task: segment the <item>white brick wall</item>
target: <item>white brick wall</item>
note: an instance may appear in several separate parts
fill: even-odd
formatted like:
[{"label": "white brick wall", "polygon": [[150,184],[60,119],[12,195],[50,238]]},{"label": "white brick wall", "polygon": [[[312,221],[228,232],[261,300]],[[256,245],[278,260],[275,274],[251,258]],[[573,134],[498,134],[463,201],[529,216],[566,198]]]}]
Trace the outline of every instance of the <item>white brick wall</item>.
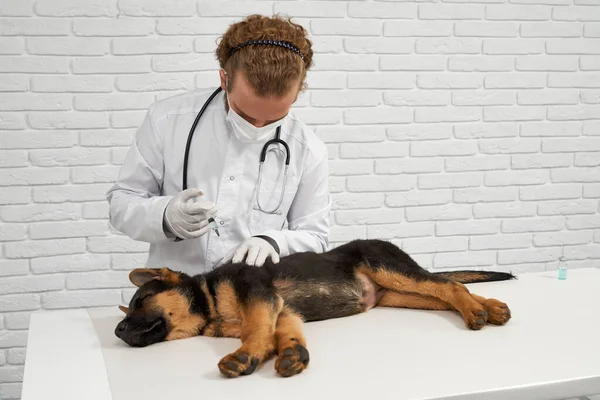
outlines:
[{"label": "white brick wall", "polygon": [[132,296],[126,272],[144,263],[147,246],[115,233],[108,224],[104,195],[115,175],[149,103],[186,90],[217,85],[216,62],[213,54],[216,37],[233,21],[250,12],[292,14],[310,30],[315,48],[315,68],[309,75],[310,90],[300,100],[295,109],[328,145],[331,158],[331,189],[334,194],[332,245],[356,238],[386,238],[403,247],[427,268],[483,267],[517,271],[537,271],[553,266],[563,249],[573,268],[596,265],[600,258],[600,168],[600,9],[596,0],[505,0],[379,2],[375,1],[286,1],[228,2],[137,0],[29,0],[0,2],[0,378],[0,399],[19,398],[30,311],[42,309],[116,305]]}]

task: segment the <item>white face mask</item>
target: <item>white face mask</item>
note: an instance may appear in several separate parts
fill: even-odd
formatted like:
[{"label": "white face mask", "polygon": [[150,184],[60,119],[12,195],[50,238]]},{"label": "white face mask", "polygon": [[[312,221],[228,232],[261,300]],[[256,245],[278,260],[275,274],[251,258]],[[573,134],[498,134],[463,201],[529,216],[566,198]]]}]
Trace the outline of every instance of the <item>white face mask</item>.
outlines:
[{"label": "white face mask", "polygon": [[247,142],[256,141],[260,141],[270,137],[274,137],[274,133],[277,127],[281,126],[285,117],[282,118],[270,124],[260,127],[255,126],[246,120],[234,111],[229,102],[229,98],[227,95],[227,100],[229,107],[226,119],[231,123],[234,133],[239,140]]}]

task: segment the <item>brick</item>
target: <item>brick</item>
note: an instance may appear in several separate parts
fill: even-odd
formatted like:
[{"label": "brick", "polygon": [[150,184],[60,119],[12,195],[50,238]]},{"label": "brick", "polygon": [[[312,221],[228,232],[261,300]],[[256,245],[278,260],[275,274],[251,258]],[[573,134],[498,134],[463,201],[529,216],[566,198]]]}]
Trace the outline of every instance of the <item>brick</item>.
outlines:
[{"label": "brick", "polygon": [[23,151],[0,151],[0,168],[13,167],[24,167],[28,165],[27,158],[27,153]]},{"label": "brick", "polygon": [[52,19],[46,19],[32,18],[28,19],[22,18],[2,18],[0,21],[0,35],[7,36],[65,36],[70,34],[70,21],[66,20]]},{"label": "brick", "polygon": [[431,91],[386,91],[383,95],[384,102],[386,105],[399,106],[442,106],[450,103],[450,94],[446,91]]},{"label": "brick", "polygon": [[56,184],[66,184],[69,180],[69,171],[65,168],[7,168],[0,170],[0,186],[26,186],[33,185]]},{"label": "brick", "polygon": [[31,260],[31,269],[34,274],[50,274],[64,272],[93,271],[100,270],[105,270],[109,269],[110,263],[110,255],[88,254],[78,254],[74,255],[70,255],[46,257],[37,258]]},{"label": "brick", "polygon": [[566,136],[570,137],[575,136],[580,136],[582,127],[580,123],[574,122],[529,122],[521,124],[520,136],[525,137],[555,137]]},{"label": "brick", "polygon": [[110,126],[117,129],[132,128],[138,128],[143,122],[146,112],[144,111],[134,111],[130,112],[124,111],[112,113],[110,117]]},{"label": "brick", "polygon": [[582,197],[582,187],[578,184],[554,184],[549,186],[535,187],[520,187],[520,200],[527,201],[553,200],[562,199],[574,199]]},{"label": "brick", "polygon": [[457,122],[472,122],[481,120],[481,109],[476,107],[463,108],[449,107],[428,107],[424,108],[419,108],[415,109],[414,121],[418,123]]},{"label": "brick", "polygon": [[106,236],[109,231],[108,226],[106,221],[62,221],[58,222],[47,222],[35,223],[30,225],[29,234],[32,239],[72,238],[77,237]]},{"label": "brick", "polygon": [[502,122],[500,123],[486,123],[464,124],[454,126],[454,136],[458,139],[472,139],[495,138],[516,137],[519,132],[519,127],[517,123],[509,122]]},{"label": "brick", "polygon": [[472,217],[472,207],[469,205],[463,205],[449,204],[451,205],[431,206],[410,207],[406,209],[406,219],[408,222],[425,221],[434,221],[457,220],[468,219]]},{"label": "brick", "polygon": [[518,170],[523,169],[552,168],[567,167],[572,165],[572,155],[568,154],[518,154],[512,156],[511,165],[512,169]]},{"label": "brick", "polygon": [[358,176],[354,177],[348,177],[347,182],[347,192],[371,192],[394,191],[406,191],[415,188],[416,184],[416,177],[402,177],[402,179],[392,179],[388,176]]},{"label": "brick", "polygon": [[586,136],[596,136],[600,135],[600,121],[585,121],[583,124],[583,135]]},{"label": "brick", "polygon": [[16,294],[12,295],[8,295],[0,296],[0,309],[4,312],[19,311],[36,310],[40,308],[40,299],[38,294]]},{"label": "brick", "polygon": [[358,193],[343,193],[333,195],[333,201],[332,210],[343,210],[364,209],[379,208],[383,206],[384,200],[383,194],[380,194],[368,196]]},{"label": "brick", "polygon": [[294,110],[294,115],[296,116],[305,123],[309,125],[337,125],[341,123],[343,118],[343,110],[321,109],[313,109],[303,108]]},{"label": "brick", "polygon": [[27,226],[24,224],[13,224],[3,223],[0,227],[0,242],[3,242],[23,240],[27,238]]},{"label": "brick", "polygon": [[117,270],[126,270],[130,271],[135,268],[145,267],[146,262],[148,257],[147,253],[130,253],[128,254],[115,254],[111,256],[111,265],[112,269]]},{"label": "brick", "polygon": [[334,160],[330,161],[330,173],[332,176],[359,175],[371,174],[373,171],[374,160]]},{"label": "brick", "polygon": [[[340,37],[326,36],[312,38],[313,44],[313,52],[316,54],[324,54],[329,53],[338,54],[344,52],[344,39]],[[209,51],[208,49],[206,52],[214,52],[214,41],[213,41]]]},{"label": "brick", "polygon": [[600,166],[600,152],[586,152],[582,153],[575,154],[575,160],[574,165],[576,166],[589,167]]},{"label": "brick", "polygon": [[[434,235],[434,223],[430,222],[426,222],[420,223],[410,223],[410,229],[406,229],[406,223],[396,224],[380,224],[367,226],[367,238],[387,239],[391,239],[415,237],[430,237]],[[354,236],[347,239],[350,240],[354,239]]]},{"label": "brick", "polygon": [[591,73],[580,72],[572,74],[549,74],[548,79],[548,87],[565,88],[600,88],[600,73]]},{"label": "brick", "polygon": [[521,56],[516,58],[516,71],[577,71],[578,69],[577,59],[572,57],[550,56]]},{"label": "brick", "polygon": [[29,76],[11,75],[5,75],[0,77],[0,92],[24,92],[28,90],[29,82]]},{"label": "brick", "polygon": [[575,139],[571,138],[567,139],[547,139],[542,142],[542,152],[571,152],[594,151],[600,151],[600,139],[588,138]]},{"label": "brick", "polygon": [[100,307],[116,305],[120,304],[121,296],[121,292],[118,290],[82,290],[78,291],[73,291],[46,293],[42,295],[42,304],[45,309],[61,309],[87,307]]},{"label": "brick", "polygon": [[[346,86],[346,81],[350,81],[350,76],[360,76],[360,73],[347,75],[343,73],[315,72],[313,72],[307,79],[308,86],[312,89],[344,89]],[[357,79],[360,83],[361,79],[359,78],[352,78]]]},{"label": "brick", "polygon": [[436,55],[429,55],[425,56],[421,55],[408,56],[390,55],[382,55],[380,58],[379,68],[383,71],[443,71],[446,67],[446,62],[445,57]]},{"label": "brick", "polygon": [[411,54],[414,50],[414,40],[410,39],[384,38],[372,38],[368,37],[352,38],[344,38],[344,48],[347,53],[354,54]]},{"label": "brick", "polygon": [[147,110],[155,101],[153,94],[143,93],[132,93],[130,94],[119,94],[119,96],[99,94],[81,94],[75,96],[74,101],[75,109],[81,111],[97,111],[120,110]]},{"label": "brick", "polygon": [[25,116],[15,113],[0,113],[0,130],[22,130],[26,128],[25,120]]},{"label": "brick", "polygon": [[600,184],[586,184],[588,185],[584,185],[583,192],[583,197],[586,198],[600,198]]},{"label": "brick", "polygon": [[512,57],[500,56],[485,57],[477,56],[450,56],[448,63],[448,71],[467,72],[506,72],[514,70],[514,61]]},{"label": "brick", "polygon": [[375,20],[361,20],[329,19],[314,19],[310,21],[310,30],[315,35],[335,35],[358,36],[379,36],[382,32],[382,22]]},{"label": "brick", "polygon": [[552,19],[558,21],[600,21],[600,9],[592,7],[554,7],[552,11]]},{"label": "brick", "polygon": [[144,73],[151,72],[150,56],[124,56],[122,57],[98,58],[74,58],[72,61],[72,69],[74,74],[109,74],[132,73]]},{"label": "brick", "polygon": [[586,23],[584,27],[584,37],[600,38],[600,23]]},{"label": "brick", "polygon": [[117,166],[94,166],[92,167],[75,167],[71,169],[71,181],[74,183],[111,183],[115,181],[121,168]]},{"label": "brick", "polygon": [[510,265],[522,263],[537,262],[555,262],[561,256],[561,250],[557,248],[555,249],[551,248],[547,249],[537,249],[504,250],[498,251],[498,264],[503,265]]},{"label": "brick", "polygon": [[33,92],[60,93],[68,93],[72,92],[79,93],[111,93],[113,78],[109,76],[104,76],[100,75],[96,76],[91,75],[89,76],[31,76],[31,89]]},{"label": "brick", "polygon": [[452,190],[428,190],[426,191],[415,191],[400,193],[386,194],[385,205],[389,207],[402,207],[413,206],[436,205],[440,205],[449,204],[452,200]]},{"label": "brick", "polygon": [[467,21],[457,21],[454,26],[454,35],[457,36],[484,37],[515,37],[519,36],[518,24],[513,22]]},{"label": "brick", "polygon": [[106,200],[106,193],[111,185],[103,184],[95,184],[93,185],[81,185],[52,187],[37,187],[33,189],[33,198],[35,202],[42,203],[61,203],[69,201],[75,202],[90,201],[95,201]]},{"label": "brick", "polygon": [[[156,32],[162,35],[221,35],[228,28],[231,23],[236,22],[236,19],[232,18],[193,18],[189,19],[179,18],[161,18],[157,20],[156,28]],[[166,3],[162,3],[161,4],[166,5]]]},{"label": "brick", "polygon": [[[582,71],[593,70],[600,70],[600,57],[594,56],[581,56],[580,58],[579,56],[580,62],[580,68]],[[584,79],[586,78],[581,78]]]},{"label": "brick", "polygon": [[73,20],[73,33],[78,36],[112,37],[131,36],[146,36],[154,33],[155,21],[148,19],[120,18],[116,19],[102,19],[82,18]]},{"label": "brick", "polygon": [[58,275],[45,275],[43,276],[6,277],[4,277],[0,283],[0,295],[23,293],[43,292],[57,290],[65,289],[65,280],[64,276]]},{"label": "brick", "polygon": [[112,40],[112,52],[116,55],[134,55],[157,54],[173,54],[190,53],[194,48],[192,38],[187,39],[180,37],[159,36],[161,37],[129,38],[117,38]]},{"label": "brick", "polygon": [[376,160],[375,172],[378,174],[415,174],[435,172],[442,172],[443,168],[443,159],[434,159],[428,158],[426,159],[402,159]]},{"label": "brick", "polygon": [[581,90],[580,93],[580,99],[582,103],[587,104],[600,104],[600,90]]},{"label": "brick", "polygon": [[419,4],[418,18],[422,20],[463,20],[483,19],[484,17],[485,9],[483,5],[461,4],[448,4],[438,3],[436,4]]},{"label": "brick", "polygon": [[594,105],[580,105],[576,106],[564,106],[548,107],[548,120],[553,121],[576,120],[600,119],[600,106]]},{"label": "brick", "polygon": [[579,101],[579,97],[577,91],[557,90],[544,90],[540,91],[537,90],[533,91],[523,91],[518,93],[518,103],[521,105],[554,105],[559,104],[563,105],[572,104],[577,104]]},{"label": "brick", "polygon": [[35,129],[44,130],[80,129],[89,129],[108,128],[108,115],[101,113],[85,113],[68,112],[64,113],[30,113],[28,118],[30,126]]},{"label": "brick", "polygon": [[481,51],[481,42],[479,39],[467,38],[422,38],[416,40],[416,53],[421,54],[479,54]]},{"label": "brick", "polygon": [[382,95],[380,91],[372,90],[351,91],[347,90],[341,91],[320,91],[311,93],[311,105],[317,107],[363,107],[376,106],[382,104]]},{"label": "brick", "polygon": [[392,209],[393,210],[378,209],[376,210],[350,210],[336,211],[335,216],[335,221],[341,225],[357,225],[374,224],[397,223],[404,221],[404,214],[402,210]]},{"label": "brick", "polygon": [[476,75],[451,74],[429,73],[425,73],[423,74],[419,74],[417,78],[417,87],[424,89],[477,89],[482,87],[483,78]]},{"label": "brick", "polygon": [[344,110],[344,121],[346,125],[369,124],[393,124],[410,123],[413,119],[412,110],[408,109],[386,108],[364,108],[366,109],[348,110]]},{"label": "brick", "polygon": [[489,74],[485,77],[484,81],[486,89],[508,89],[531,88],[544,88],[546,81],[545,76],[539,74],[529,73],[520,73],[516,74]]},{"label": "brick", "polygon": [[544,23],[537,22],[535,23],[522,23],[520,26],[520,33],[521,37],[581,37],[583,30],[581,25],[566,23],[560,23],[552,22]]},{"label": "brick", "polygon": [[407,37],[443,37],[452,35],[452,22],[446,21],[385,21],[383,25],[383,32],[384,36]]},{"label": "brick", "polygon": [[67,275],[66,285],[68,290],[83,289],[109,289],[123,287],[130,287],[131,284],[128,278],[129,271],[118,272],[114,271],[108,272],[105,271],[101,272],[93,272],[75,273]]},{"label": "brick", "polygon": [[456,252],[450,253],[435,253],[433,262],[435,269],[442,268],[467,268],[490,266],[495,264],[496,255],[495,252],[485,251],[474,252],[470,251],[467,253],[460,253]]},{"label": "brick", "polygon": [[572,230],[595,229],[600,229],[600,216],[593,216],[586,215],[582,216],[570,216],[566,218],[566,225],[567,229]]},{"label": "brick", "polygon": [[5,319],[6,327],[12,330],[25,329],[29,329],[30,318],[31,312],[19,312],[17,313],[9,313],[5,314]]},{"label": "brick", "polygon": [[487,5],[485,12],[485,19],[490,20],[502,20],[521,21],[536,20],[541,21],[550,19],[550,7],[531,5],[525,5],[521,6],[513,5],[509,7],[505,5]]},{"label": "brick", "polygon": [[382,72],[375,75],[371,73],[350,73],[347,78],[347,84],[349,89],[409,89],[414,88],[415,85],[416,75],[412,74],[399,74],[395,72],[390,73]]},{"label": "brick", "polygon": [[544,51],[544,41],[536,39],[496,39],[492,40],[483,40],[483,54],[492,55],[511,55],[513,54],[517,55],[526,54],[542,54]]},{"label": "brick", "polygon": [[333,238],[332,242],[337,241],[344,243],[348,241],[357,239],[358,238],[366,238],[367,226],[360,226],[354,227],[335,225],[331,227],[330,233],[332,240]]},{"label": "brick", "polygon": [[437,125],[433,124],[426,124],[424,125],[414,125],[391,127],[387,127],[387,136],[389,140],[398,141],[409,141],[432,140],[438,140],[449,139],[452,134],[452,127],[447,124],[441,124]]},{"label": "brick", "polygon": [[578,246],[569,246],[564,249],[564,254],[567,260],[573,260],[591,258],[600,258],[600,246],[593,244],[592,245]]},{"label": "brick", "polygon": [[50,0],[37,0],[35,4],[35,11],[39,16],[56,17],[114,17],[118,15],[117,0],[88,0],[84,1],[72,0],[65,0],[58,4]]},{"label": "brick", "polygon": [[92,203],[85,203],[83,206],[83,218],[88,219],[109,219],[109,204],[106,202],[94,202]]},{"label": "brick", "polygon": [[367,3],[356,2],[348,4],[348,16],[352,18],[384,18],[389,19],[393,18],[412,19],[417,16],[417,7],[415,4],[399,3]]},{"label": "brick", "polygon": [[583,231],[579,232],[555,232],[535,233],[533,240],[534,245],[539,247],[573,245],[588,244],[593,241],[593,231]]},{"label": "brick", "polygon": [[24,348],[13,348],[8,350],[8,362],[13,365],[23,365],[25,364],[26,356],[26,349]]},{"label": "brick", "polygon": [[465,203],[469,204],[476,203],[503,202],[517,201],[517,187],[504,187],[500,188],[496,187],[483,187],[481,188],[474,188],[458,189],[454,190],[453,202],[458,204]]},{"label": "brick", "polygon": [[0,187],[0,205],[22,204],[26,204],[30,202],[30,195],[31,189],[28,187]]},{"label": "brick", "polygon": [[194,79],[192,75],[178,74],[149,74],[151,75],[130,76],[117,76],[115,84],[116,88],[120,91],[131,92],[145,92],[152,91],[175,90],[179,90],[192,89],[194,85]]},{"label": "brick", "polygon": [[565,225],[565,219],[562,217],[548,217],[540,218],[532,217],[534,218],[529,218],[507,219],[502,221],[502,227],[501,229],[503,233],[522,233],[539,232],[560,231],[564,229]]},{"label": "brick", "polygon": [[233,1],[229,0],[217,3],[210,1],[203,0],[198,3],[197,11],[200,16],[209,17],[236,16],[245,16],[252,13],[263,14],[271,14],[273,6],[269,3],[252,2],[242,1]]},{"label": "brick", "polygon": [[20,16],[22,17],[33,16],[33,8],[34,0],[23,0],[25,1],[13,2],[5,2],[0,5],[0,16]]},{"label": "brick", "polygon": [[340,158],[376,158],[399,157],[403,157],[408,156],[409,151],[408,144],[402,143],[386,143],[375,143],[359,144],[345,143],[341,144],[340,153]]},{"label": "brick", "polygon": [[484,182],[485,186],[510,186],[533,185],[541,185],[548,182],[549,175],[549,171],[543,170],[537,171],[496,171],[486,172]]},{"label": "brick", "polygon": [[5,257],[13,259],[18,258],[30,258],[48,256],[82,253],[85,249],[85,239],[81,238],[77,238],[75,239],[61,239],[41,240],[20,242],[6,243],[5,246]]},{"label": "brick", "polygon": [[111,236],[107,237],[92,237],[87,240],[87,250],[93,253],[115,253],[138,252],[147,251],[149,246],[147,243],[143,242],[135,241],[127,237],[121,236]]},{"label": "brick", "polygon": [[378,62],[378,57],[375,55],[337,54],[324,54],[319,56],[317,60],[314,61],[313,71],[373,71],[377,70]]},{"label": "brick", "polygon": [[475,218],[506,218],[529,217],[536,215],[536,204],[526,203],[516,203],[512,202],[510,203],[493,203],[477,204],[473,205],[473,214]]},{"label": "brick", "polygon": [[22,383],[4,383],[0,385],[0,398],[9,400],[10,399],[20,399],[22,391]]},{"label": "brick", "polygon": [[0,277],[13,276],[23,275],[27,275],[29,268],[29,264],[27,260],[0,260]]},{"label": "brick", "polygon": [[516,104],[517,96],[515,92],[507,91],[498,91],[488,90],[486,91],[461,91],[452,93],[452,104],[459,106],[474,106],[497,105],[512,105]]},{"label": "brick", "polygon": [[432,253],[458,251],[464,251],[468,249],[468,243],[469,239],[465,237],[453,237],[449,238],[410,238],[402,241],[402,249],[409,254]]},{"label": "brick", "polygon": [[121,15],[140,17],[190,17],[195,15],[196,11],[195,2],[186,0],[176,2],[172,4],[163,2],[156,0],[119,0],[119,8]]},{"label": "brick", "polygon": [[498,233],[500,230],[500,221],[487,220],[474,220],[472,221],[449,221],[437,222],[435,232],[437,236],[474,235],[486,235]]},{"label": "brick", "polygon": [[509,169],[510,165],[510,158],[507,156],[475,156],[471,157],[457,157],[447,158],[445,161],[445,171],[450,172],[479,171],[485,171]]},{"label": "brick", "polygon": [[532,234],[517,234],[509,235],[501,234],[499,235],[491,235],[477,236],[470,238],[469,245],[469,250],[489,250],[510,249],[529,248],[532,244]]},{"label": "brick", "polygon": [[71,107],[71,101],[70,96],[64,95],[31,94],[30,94],[5,94],[3,96],[6,102],[0,106],[0,110],[7,111],[60,111],[69,110]]},{"label": "brick", "polygon": [[557,183],[566,182],[564,183],[573,182],[580,182],[584,183],[589,182],[600,182],[600,170],[597,168],[576,168],[572,169],[556,169],[551,171],[551,176],[552,182],[559,182]]},{"label": "brick", "polygon": [[81,218],[81,210],[79,205],[68,203],[66,204],[52,205],[36,204],[7,206],[0,209],[0,218],[6,222],[28,222],[51,221],[75,220]]},{"label": "brick", "polygon": [[546,43],[546,54],[600,54],[600,39],[554,39]]},{"label": "brick", "polygon": [[77,144],[77,134],[74,132],[33,132],[28,131],[24,132],[3,132],[0,136],[0,149],[28,149],[51,148],[64,148],[73,146]]},{"label": "brick", "polygon": [[520,121],[529,121],[544,120],[546,115],[546,109],[543,107],[530,107],[498,106],[500,107],[485,108],[483,114],[483,120],[487,122]]},{"label": "brick", "polygon": [[461,174],[433,174],[421,175],[419,176],[418,185],[419,189],[457,188],[463,188],[481,186],[483,178],[481,173],[463,173]]},{"label": "brick", "polygon": [[110,54],[110,45],[108,40],[103,38],[74,38],[40,37],[38,38],[29,38],[27,42],[27,49],[29,54],[40,55],[73,56],[100,56]]},{"label": "brick", "polygon": [[450,141],[433,141],[435,142],[424,141],[411,143],[410,153],[411,157],[451,156],[468,155],[473,155],[477,153],[477,143],[473,141],[463,141],[454,140]]},{"label": "brick", "polygon": [[598,205],[596,200],[578,199],[580,200],[560,200],[543,202],[538,205],[538,215],[542,216],[553,215],[564,215],[587,214],[592,214],[597,213]]},{"label": "brick", "polygon": [[110,151],[106,149],[80,148],[75,148],[71,149],[43,150],[33,150],[29,152],[32,165],[47,167],[50,166],[65,166],[88,165],[99,165],[106,164],[110,159]]},{"label": "brick", "polygon": [[[274,4],[274,13],[280,13],[289,15],[293,15],[297,18],[302,17],[319,18],[346,17],[346,5],[343,3],[332,1],[309,1],[307,2],[279,2]],[[218,9],[223,9],[220,5]]]},{"label": "brick", "polygon": [[371,127],[340,127],[333,126],[329,127],[319,127],[316,129],[316,133],[325,143],[349,143],[372,142],[380,142],[385,140],[385,131],[383,127],[369,126]]},{"label": "brick", "polygon": [[5,55],[19,55],[25,52],[25,41],[20,38],[16,38],[8,37],[6,38],[0,38],[0,54]]}]

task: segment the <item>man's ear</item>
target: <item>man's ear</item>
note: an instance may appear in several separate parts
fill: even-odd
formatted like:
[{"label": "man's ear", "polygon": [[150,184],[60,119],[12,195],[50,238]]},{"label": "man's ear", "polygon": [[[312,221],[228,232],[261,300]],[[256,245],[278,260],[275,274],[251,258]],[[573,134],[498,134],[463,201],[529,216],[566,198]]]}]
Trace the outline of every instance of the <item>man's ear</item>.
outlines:
[{"label": "man's ear", "polygon": [[223,91],[227,91],[227,73],[222,69],[219,70],[220,81],[220,85]]},{"label": "man's ear", "polygon": [[123,313],[127,314],[129,312],[129,308],[124,306],[119,305],[118,307]]},{"label": "man's ear", "polygon": [[180,282],[180,276],[178,273],[171,270],[165,267],[165,268],[156,269],[144,268],[137,268],[130,272],[129,277],[130,281],[136,286],[139,287],[148,282],[155,279],[170,282],[168,283],[176,284]]}]

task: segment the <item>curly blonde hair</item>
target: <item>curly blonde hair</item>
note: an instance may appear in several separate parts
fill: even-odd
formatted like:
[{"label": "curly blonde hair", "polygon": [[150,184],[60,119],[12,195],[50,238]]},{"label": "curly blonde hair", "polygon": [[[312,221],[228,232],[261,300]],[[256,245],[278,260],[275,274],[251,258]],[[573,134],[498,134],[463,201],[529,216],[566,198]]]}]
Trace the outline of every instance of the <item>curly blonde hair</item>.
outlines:
[{"label": "curly blonde hair", "polygon": [[[277,15],[270,17],[253,14],[240,21],[231,25],[219,40],[216,55],[221,68],[225,70],[230,80],[229,85],[233,85],[237,71],[243,71],[251,86],[259,96],[282,96],[290,91],[293,85],[299,81],[300,85],[299,90],[305,87],[306,74],[312,65],[313,52],[312,43],[308,38],[308,32],[299,24],[292,22],[291,18],[284,18]],[[231,54],[232,49],[251,40],[276,40],[290,43],[298,49],[303,56],[302,58],[292,50],[283,47],[267,45],[253,45],[244,47]]]}]

